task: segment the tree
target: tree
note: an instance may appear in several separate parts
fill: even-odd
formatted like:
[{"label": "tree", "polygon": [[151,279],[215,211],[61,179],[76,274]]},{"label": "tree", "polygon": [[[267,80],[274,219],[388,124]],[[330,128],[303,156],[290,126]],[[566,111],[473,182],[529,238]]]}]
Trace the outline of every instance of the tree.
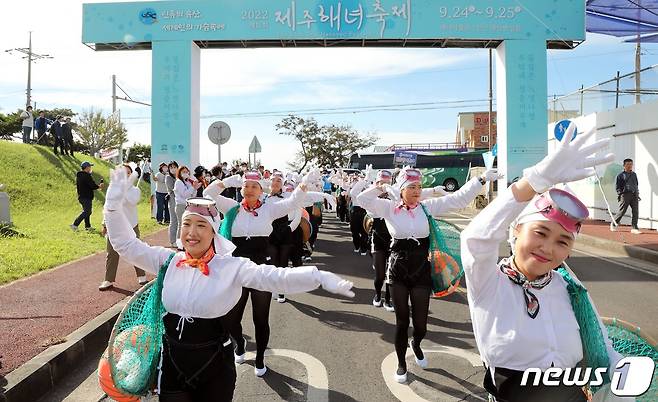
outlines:
[{"label": "tree", "polygon": [[291,114],[275,126],[279,134],[291,136],[295,137],[301,143],[301,152],[298,153],[294,162],[287,162],[290,166],[301,172],[313,158],[310,147],[310,143],[317,143],[320,132],[320,128],[316,120],[312,118],[307,120],[301,117],[297,116]]},{"label": "tree", "polygon": [[94,154],[102,150],[119,148],[123,143],[127,141],[127,131],[122,123],[115,119],[103,117],[102,111],[95,111],[93,108],[82,112],[79,119],[78,130],[78,135],[82,144],[88,148],[90,153]]},{"label": "tree", "polygon": [[378,138],[372,133],[361,135],[349,125],[337,125],[333,124],[321,126],[312,118],[307,120],[298,116],[290,115],[275,126],[280,134],[293,136],[299,140],[302,148],[296,155],[294,160],[288,163],[290,167],[300,172],[310,163],[320,167],[326,166],[335,167],[341,167],[347,164],[351,154],[375,144]]},{"label": "tree", "polygon": [[135,143],[134,145],[130,147],[127,160],[126,159],[126,149],[123,150],[123,155],[124,159],[128,162],[140,163],[144,159],[151,159],[151,145],[147,145]]}]

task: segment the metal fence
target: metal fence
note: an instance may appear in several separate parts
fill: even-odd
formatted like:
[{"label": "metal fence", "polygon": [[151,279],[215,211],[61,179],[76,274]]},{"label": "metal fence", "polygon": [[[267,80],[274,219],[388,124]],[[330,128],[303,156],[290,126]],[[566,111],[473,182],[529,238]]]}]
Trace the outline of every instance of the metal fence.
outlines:
[{"label": "metal fence", "polygon": [[[618,75],[612,79],[587,88],[582,88],[570,94],[549,100],[549,122],[553,122],[582,115],[586,115],[591,113],[610,110],[639,103],[645,103],[658,99],[658,65],[653,65],[637,72],[633,72],[625,75]],[[635,79],[639,76],[639,81]]]}]

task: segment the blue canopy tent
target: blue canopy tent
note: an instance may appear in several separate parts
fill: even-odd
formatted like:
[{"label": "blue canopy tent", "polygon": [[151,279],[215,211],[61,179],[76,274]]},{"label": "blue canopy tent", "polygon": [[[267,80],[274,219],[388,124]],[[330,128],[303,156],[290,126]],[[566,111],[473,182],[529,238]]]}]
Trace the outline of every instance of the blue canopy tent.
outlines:
[{"label": "blue canopy tent", "polygon": [[586,0],[586,28],[588,32],[603,34],[618,37],[633,36],[624,40],[624,42],[636,43],[635,67],[636,93],[636,103],[640,103],[641,86],[640,81],[641,59],[641,43],[658,43],[658,0]]}]

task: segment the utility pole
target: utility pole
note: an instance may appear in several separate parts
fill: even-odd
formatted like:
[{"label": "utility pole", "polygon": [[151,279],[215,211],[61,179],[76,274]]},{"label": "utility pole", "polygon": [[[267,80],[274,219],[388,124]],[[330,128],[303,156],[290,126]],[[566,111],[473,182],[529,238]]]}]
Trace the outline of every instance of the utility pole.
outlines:
[{"label": "utility pole", "polygon": [[[119,125],[120,123],[120,112],[117,116],[116,101],[121,100],[125,101],[139,104],[147,106],[151,106],[151,104],[134,100],[116,83],[116,75],[112,74],[112,114],[113,118],[117,118]],[[119,157],[123,162],[123,148],[122,143],[119,148]],[[116,87],[126,96],[122,97],[116,95]]]},{"label": "utility pole", "polygon": [[641,65],[641,39],[639,33],[636,38],[637,42],[636,44],[635,61],[635,104],[641,104],[641,79],[640,75]]},{"label": "utility pole", "polygon": [[38,54],[33,52],[32,49],[31,35],[32,31],[29,31],[29,43],[28,48],[18,48],[8,49],[4,51],[13,54],[13,52],[19,52],[25,55],[21,57],[28,60],[28,65],[27,83],[26,94],[26,107],[31,105],[31,93],[32,89],[31,84],[31,66],[32,62],[42,59],[52,59],[53,57],[47,54]]},{"label": "utility pole", "polygon": [[489,151],[491,151],[492,133],[492,112],[493,104],[492,106],[493,101],[492,76],[493,65],[492,60],[492,53],[493,49],[489,47],[489,94],[488,92],[489,98],[489,103],[488,136],[488,145]]}]

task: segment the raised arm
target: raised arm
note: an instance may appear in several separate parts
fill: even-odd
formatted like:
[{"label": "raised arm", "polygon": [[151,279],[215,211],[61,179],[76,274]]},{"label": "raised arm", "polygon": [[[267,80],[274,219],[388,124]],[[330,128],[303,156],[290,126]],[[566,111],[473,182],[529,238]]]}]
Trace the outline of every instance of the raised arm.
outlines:
[{"label": "raised arm", "polygon": [[306,195],[305,186],[300,185],[291,193],[290,197],[284,199],[284,200],[271,204],[270,209],[272,218],[276,219],[285,216],[290,212],[297,208],[301,208],[304,201]]},{"label": "raised arm", "polygon": [[469,181],[457,191],[451,194],[438,198],[432,198],[422,201],[422,202],[428,209],[430,213],[434,216],[447,212],[464,208],[471,202],[472,202],[482,189],[483,186],[479,180],[479,178],[474,178]]},{"label": "raised arm", "polygon": [[221,195],[225,188],[221,180],[217,180],[209,185],[203,192],[204,197],[210,198],[214,200],[219,211],[225,214],[232,208],[239,204],[236,200],[226,197]]},{"label": "raised arm", "polygon": [[379,198],[379,196],[384,192],[381,187],[373,185],[360,193],[357,197],[358,202],[363,205],[366,210],[374,213],[381,217],[385,218],[389,216],[392,204],[391,200]]},{"label": "raised arm", "polygon": [[320,271],[314,266],[307,266],[292,268],[280,268],[270,265],[258,265],[245,258],[241,258],[241,265],[238,271],[238,275],[241,283],[245,287],[276,293],[282,293],[289,294],[307,292],[315,289],[319,286],[330,292],[344,295],[352,298],[355,294],[350,290],[353,286],[351,282],[344,280],[338,276],[326,271]]},{"label": "raised arm", "polygon": [[106,200],[104,210],[104,219],[109,240],[113,247],[121,257],[125,259],[130,263],[152,273],[157,273],[160,267],[167,259],[171,253],[171,251],[162,247],[156,246],[150,246],[137,238],[131,226],[122,211],[122,204],[125,200],[126,193],[129,186],[124,168],[120,166],[112,172],[112,180],[106,194]]},{"label": "raised arm", "polygon": [[489,290],[493,290],[494,281],[492,279],[496,273],[500,243],[507,239],[507,230],[509,226],[525,207],[527,202],[520,202],[515,199],[512,190],[509,188],[504,191],[482,211],[477,214],[461,234],[461,256],[469,293],[475,301]]}]

